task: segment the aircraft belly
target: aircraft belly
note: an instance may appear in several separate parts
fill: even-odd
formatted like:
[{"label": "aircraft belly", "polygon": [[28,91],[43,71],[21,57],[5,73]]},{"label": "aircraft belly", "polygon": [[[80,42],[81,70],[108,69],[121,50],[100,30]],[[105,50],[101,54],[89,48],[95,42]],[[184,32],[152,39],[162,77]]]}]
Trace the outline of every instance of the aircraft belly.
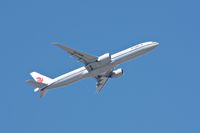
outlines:
[{"label": "aircraft belly", "polygon": [[89,75],[91,77],[96,77],[98,75],[102,75],[113,69],[115,66],[115,64],[111,63],[110,63],[106,65],[98,68],[90,72]]},{"label": "aircraft belly", "polygon": [[60,82],[54,85],[53,88],[64,86],[70,85],[71,84],[82,79],[83,78],[78,77],[74,78],[76,77],[72,78],[71,78],[67,80]]},{"label": "aircraft belly", "polygon": [[109,64],[108,64],[99,68],[96,69],[92,71],[88,72],[86,69],[77,73],[72,74],[62,78],[62,79],[57,80],[59,81],[55,81],[55,83],[49,86],[48,89],[52,89],[55,88],[69,85],[78,81],[84,78],[89,77],[97,77],[95,76],[100,75],[109,71],[110,70],[112,70],[115,66],[115,65],[111,63]]},{"label": "aircraft belly", "polygon": [[86,77],[87,77],[88,73],[88,71],[86,70],[82,70],[84,71],[81,71],[77,73],[72,74],[62,78],[62,79],[59,80],[54,83],[50,88],[54,88],[64,86],[66,86],[73,83],[78,81]]}]

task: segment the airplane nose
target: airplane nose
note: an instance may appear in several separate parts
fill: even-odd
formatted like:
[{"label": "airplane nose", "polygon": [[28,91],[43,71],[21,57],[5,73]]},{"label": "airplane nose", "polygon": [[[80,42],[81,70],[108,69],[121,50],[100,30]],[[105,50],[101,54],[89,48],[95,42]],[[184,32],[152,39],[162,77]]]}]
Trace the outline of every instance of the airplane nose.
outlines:
[{"label": "airplane nose", "polygon": [[160,44],[157,42],[153,42],[152,46],[153,44],[153,47],[156,47]]}]

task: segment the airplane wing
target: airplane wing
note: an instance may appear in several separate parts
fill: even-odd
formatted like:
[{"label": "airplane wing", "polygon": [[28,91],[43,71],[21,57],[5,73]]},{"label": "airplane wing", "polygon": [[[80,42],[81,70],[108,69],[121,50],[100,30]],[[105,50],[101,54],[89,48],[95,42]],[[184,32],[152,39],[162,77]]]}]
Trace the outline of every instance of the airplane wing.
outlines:
[{"label": "airplane wing", "polygon": [[56,46],[64,50],[72,56],[79,60],[81,62],[85,64],[85,65],[89,65],[88,64],[96,61],[97,59],[97,57],[89,55],[85,53],[79,52],[71,48],[66,47],[60,44],[55,44]]},{"label": "airplane wing", "polygon": [[108,81],[109,77],[103,76],[97,76],[96,79],[97,80],[96,87],[97,92],[100,92],[106,83]]}]

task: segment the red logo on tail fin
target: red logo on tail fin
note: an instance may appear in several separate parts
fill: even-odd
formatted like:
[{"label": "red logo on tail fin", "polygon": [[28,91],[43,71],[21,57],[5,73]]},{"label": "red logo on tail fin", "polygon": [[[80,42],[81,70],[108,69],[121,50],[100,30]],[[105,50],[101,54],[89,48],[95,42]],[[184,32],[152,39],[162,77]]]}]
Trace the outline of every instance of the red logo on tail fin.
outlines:
[{"label": "red logo on tail fin", "polygon": [[37,77],[36,80],[37,78],[37,82],[42,83],[43,82],[43,78],[41,77]]}]

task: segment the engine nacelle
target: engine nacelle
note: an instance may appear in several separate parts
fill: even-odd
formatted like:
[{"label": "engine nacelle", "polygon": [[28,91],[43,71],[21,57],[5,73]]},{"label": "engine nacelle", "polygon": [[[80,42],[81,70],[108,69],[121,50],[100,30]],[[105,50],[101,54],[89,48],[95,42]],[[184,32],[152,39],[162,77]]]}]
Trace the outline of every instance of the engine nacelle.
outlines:
[{"label": "engine nacelle", "polygon": [[103,64],[110,63],[111,61],[111,57],[109,53],[107,53],[103,55],[99,57],[98,57],[97,61],[102,63]]},{"label": "engine nacelle", "polygon": [[119,77],[123,75],[123,69],[119,68],[119,69],[112,71],[110,78],[111,76],[111,78],[115,78]]}]

